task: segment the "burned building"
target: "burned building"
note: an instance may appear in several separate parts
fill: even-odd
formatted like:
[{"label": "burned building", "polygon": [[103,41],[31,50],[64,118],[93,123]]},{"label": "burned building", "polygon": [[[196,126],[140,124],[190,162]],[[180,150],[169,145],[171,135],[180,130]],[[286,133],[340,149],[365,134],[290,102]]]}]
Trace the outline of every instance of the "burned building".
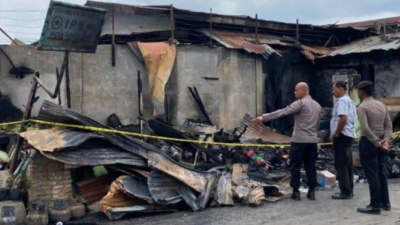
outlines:
[{"label": "burned building", "polygon": [[[104,122],[113,114],[117,115],[124,124],[136,123],[139,113],[150,119],[154,113],[146,65],[137,43],[155,44],[151,47],[157,51],[157,43],[174,39],[177,43],[175,61],[165,89],[165,119],[172,124],[181,125],[186,119],[205,120],[187,88],[196,86],[210,119],[218,128],[233,129],[247,113],[253,116],[285,106],[293,100],[292,90],[296,82],[301,81],[312,83],[312,87],[318,87],[319,53],[330,53],[330,47],[348,43],[373,35],[368,28],[362,29],[334,26],[318,26],[302,24],[291,24],[264,20],[248,17],[223,15],[183,10],[168,6],[136,6],[88,1],[85,5],[108,10],[97,54],[90,56],[74,53],[70,57],[68,79],[63,83],[61,91],[61,104]],[[50,83],[55,82],[54,73],[54,64],[60,64],[62,58],[60,53],[37,52],[32,46],[2,46],[13,62],[19,66],[24,65],[42,73],[42,79]],[[2,53],[0,62],[3,80],[1,90],[7,95],[15,106],[21,109],[25,100],[19,93],[27,93],[29,79],[15,80],[7,73],[12,67]],[[138,70],[143,81],[142,107],[138,105]],[[273,125],[283,132],[290,126],[290,120]],[[311,88],[312,95],[319,95],[317,88]],[[39,103],[47,99],[44,95]],[[39,110],[35,108],[34,116]]]},{"label": "burned building", "polygon": [[[92,55],[74,52],[70,53],[58,99],[52,99],[41,89],[37,90],[32,116],[41,119],[43,129],[29,131],[19,134],[32,152],[39,152],[28,170],[29,179],[34,182],[28,195],[48,200],[69,197],[78,190],[89,205],[100,200],[104,211],[109,218],[116,219],[129,211],[170,211],[169,205],[184,202],[195,211],[205,208],[215,187],[221,191],[215,199],[221,205],[233,205],[232,189],[238,197],[244,189],[246,198],[237,198],[246,203],[259,205],[264,198],[264,189],[280,192],[280,187],[254,183],[252,179],[277,182],[285,178],[289,153],[285,148],[289,142],[293,123],[292,118],[285,118],[269,124],[274,130],[252,121],[253,116],[285,107],[294,100],[293,90],[297,82],[310,83],[311,94],[326,110],[328,116],[334,101],[331,91],[332,81],[338,77],[352,77],[351,91],[353,95],[355,83],[365,79],[373,81],[377,90],[376,97],[389,106],[395,125],[399,123],[400,90],[399,59],[400,36],[395,32],[381,34],[368,23],[319,26],[262,20],[257,18],[190,11],[167,6],[136,6],[89,1],[85,5],[108,10],[96,53]],[[40,79],[50,86],[56,86],[57,81],[55,68],[63,62],[62,53],[38,51],[35,45],[25,46],[0,46],[0,122],[20,120],[31,86],[33,72],[40,72]],[[138,120],[145,120],[158,139],[137,137]],[[99,165],[111,172],[109,176],[86,179],[86,173]],[[320,170],[330,169],[333,156],[326,150],[319,159],[318,166]],[[248,149],[239,144],[245,139],[266,144],[266,149]],[[200,124],[193,137],[185,130],[188,124]],[[217,167],[227,166],[228,154],[232,169],[223,168],[223,175]],[[3,117],[3,107],[7,109],[11,117]],[[271,167],[282,169],[275,174],[270,172]],[[123,208],[117,207],[114,200],[123,202]],[[63,122],[64,128],[49,127]],[[242,173],[247,173],[250,178],[242,180]],[[192,142],[182,144],[176,139]],[[128,137],[124,130],[132,131]],[[211,141],[218,146],[210,146]],[[254,195],[250,201],[250,191]]]}]

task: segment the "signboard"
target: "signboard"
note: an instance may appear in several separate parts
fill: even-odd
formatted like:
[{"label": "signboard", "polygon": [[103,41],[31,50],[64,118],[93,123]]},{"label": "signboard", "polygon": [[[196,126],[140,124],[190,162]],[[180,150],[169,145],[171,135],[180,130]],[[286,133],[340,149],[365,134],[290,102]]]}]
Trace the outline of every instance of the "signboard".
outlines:
[{"label": "signboard", "polygon": [[55,1],[51,1],[49,7],[39,43],[37,48],[40,50],[58,51],[79,52],[93,53],[96,51],[97,45],[103,26],[105,18],[106,10]]}]

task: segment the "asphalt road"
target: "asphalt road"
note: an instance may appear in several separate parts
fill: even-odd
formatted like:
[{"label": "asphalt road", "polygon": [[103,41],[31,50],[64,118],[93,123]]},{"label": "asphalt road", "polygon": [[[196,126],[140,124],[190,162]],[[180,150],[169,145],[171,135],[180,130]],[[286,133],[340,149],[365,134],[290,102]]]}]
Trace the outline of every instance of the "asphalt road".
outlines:
[{"label": "asphalt road", "polygon": [[336,191],[317,191],[317,201],[309,201],[303,193],[302,200],[298,202],[288,199],[284,199],[275,203],[265,203],[261,206],[255,207],[244,205],[239,205],[232,207],[221,207],[209,208],[202,212],[190,212],[190,211],[165,214],[138,215],[118,221],[110,221],[104,220],[104,216],[101,216],[104,221],[99,224],[114,225],[126,225],[130,224],[149,225],[159,225],[163,224],[180,225],[228,224],[247,225],[252,224],[259,225],[263,224],[274,225],[318,225],[322,224],[361,225],[396,224],[400,225],[400,179],[390,180],[390,190],[392,205],[392,211],[388,212],[384,211],[379,216],[373,215],[365,215],[356,212],[356,208],[360,206],[366,206],[369,202],[368,184],[356,184],[355,191],[355,197],[351,200],[331,200],[331,195]]}]

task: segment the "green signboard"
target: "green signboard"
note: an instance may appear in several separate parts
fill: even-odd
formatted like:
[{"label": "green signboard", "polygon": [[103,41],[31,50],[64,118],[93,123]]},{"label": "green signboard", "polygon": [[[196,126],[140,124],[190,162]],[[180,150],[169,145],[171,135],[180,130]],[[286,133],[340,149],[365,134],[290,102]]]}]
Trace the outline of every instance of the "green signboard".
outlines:
[{"label": "green signboard", "polygon": [[49,7],[39,43],[37,48],[40,50],[58,51],[79,52],[94,53],[96,50],[98,41],[101,34],[105,18],[106,10],[72,4],[55,1],[51,1]]}]

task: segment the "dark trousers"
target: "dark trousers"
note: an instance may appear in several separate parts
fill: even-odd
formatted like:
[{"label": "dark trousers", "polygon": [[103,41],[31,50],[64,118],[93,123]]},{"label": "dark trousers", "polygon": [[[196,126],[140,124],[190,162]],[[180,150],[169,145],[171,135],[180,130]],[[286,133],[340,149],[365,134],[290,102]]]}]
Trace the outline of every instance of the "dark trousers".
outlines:
[{"label": "dark trousers", "polygon": [[304,161],[305,170],[308,179],[308,187],[313,190],[317,185],[316,165],[317,156],[317,152],[318,148],[316,143],[291,143],[290,155],[291,177],[292,175],[291,182],[291,186],[294,190],[298,190],[300,186],[301,173],[301,169]]},{"label": "dark trousers", "polygon": [[349,137],[342,134],[338,137],[333,138],[334,160],[334,162],[340,189],[342,194],[349,195],[353,193],[354,184],[353,163],[352,150],[351,150],[353,139]]},{"label": "dark trousers", "polygon": [[384,164],[386,155],[381,149],[376,147],[371,143],[370,143],[366,137],[362,137],[360,141],[360,147],[359,145],[360,155],[360,160],[366,177],[369,185],[370,197],[370,205],[375,208],[380,208],[382,204],[386,205],[390,204],[388,187],[387,176],[384,169]]}]

